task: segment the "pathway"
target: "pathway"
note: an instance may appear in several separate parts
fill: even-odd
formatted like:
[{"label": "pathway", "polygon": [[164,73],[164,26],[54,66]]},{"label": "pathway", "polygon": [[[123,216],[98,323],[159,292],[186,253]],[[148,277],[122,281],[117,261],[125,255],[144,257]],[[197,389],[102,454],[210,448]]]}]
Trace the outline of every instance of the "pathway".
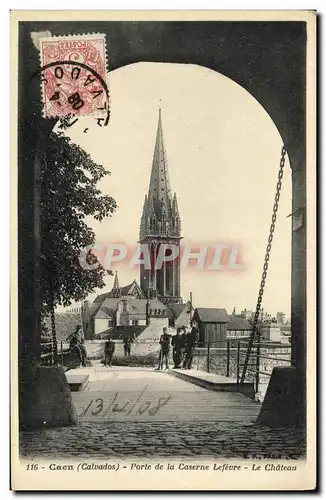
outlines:
[{"label": "pathway", "polygon": [[259,406],[242,394],[225,392],[221,393],[207,390],[171,376],[168,372],[162,372],[147,368],[138,368],[118,367],[106,368],[95,365],[86,372],[85,369],[74,370],[75,373],[89,373],[89,383],[83,392],[73,392],[73,401],[80,421],[144,421],[148,422],[161,421],[183,422],[188,421],[243,421],[253,422],[258,416]]},{"label": "pathway", "polygon": [[107,458],[116,456],[143,457],[156,456],[186,457],[197,456],[244,457],[254,454],[269,453],[275,457],[286,456],[297,457],[304,449],[304,437],[301,432],[284,429],[259,428],[255,423],[260,406],[241,394],[235,393],[209,391],[173,376],[166,372],[157,372],[152,369],[119,367],[105,368],[99,365],[88,368],[74,369],[74,373],[89,373],[89,382],[84,391],[72,393],[74,403],[79,420],[79,426],[59,429],[44,429],[37,431],[26,431],[21,434],[21,454],[32,456],[50,456]]}]

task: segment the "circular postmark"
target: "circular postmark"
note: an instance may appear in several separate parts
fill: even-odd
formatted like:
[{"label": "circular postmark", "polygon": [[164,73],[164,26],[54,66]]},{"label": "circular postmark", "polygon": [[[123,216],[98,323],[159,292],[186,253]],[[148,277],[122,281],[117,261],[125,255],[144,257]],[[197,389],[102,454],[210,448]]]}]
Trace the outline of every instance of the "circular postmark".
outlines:
[{"label": "circular postmark", "polygon": [[109,93],[107,85],[103,77],[92,67],[82,62],[70,60],[53,61],[42,67],[31,75],[30,80],[34,78],[39,78],[42,89],[42,95],[44,116],[50,118],[58,118],[61,122],[61,128],[66,128],[73,125],[82,116],[93,116],[98,126],[107,126],[110,116]]}]

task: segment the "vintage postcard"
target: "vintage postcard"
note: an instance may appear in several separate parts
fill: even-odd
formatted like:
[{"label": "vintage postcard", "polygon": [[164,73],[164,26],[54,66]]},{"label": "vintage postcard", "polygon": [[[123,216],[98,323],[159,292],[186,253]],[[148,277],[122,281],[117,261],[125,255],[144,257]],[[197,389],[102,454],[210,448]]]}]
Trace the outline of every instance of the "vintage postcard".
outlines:
[{"label": "vintage postcard", "polygon": [[316,486],[316,324],[315,320],[316,12],[309,11],[11,11],[11,256],[11,465],[13,490],[72,490],[133,491],[314,490]]}]

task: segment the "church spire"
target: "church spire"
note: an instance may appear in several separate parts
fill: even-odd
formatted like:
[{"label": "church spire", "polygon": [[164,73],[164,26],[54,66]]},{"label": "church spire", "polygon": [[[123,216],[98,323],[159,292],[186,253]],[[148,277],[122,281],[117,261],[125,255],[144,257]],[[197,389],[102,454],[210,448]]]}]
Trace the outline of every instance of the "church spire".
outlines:
[{"label": "church spire", "polygon": [[159,113],[151,172],[148,193],[144,203],[140,232],[140,241],[150,234],[163,235],[180,236],[180,220],[176,195],[172,196],[169,177],[167,157],[164,144],[162,118],[162,113],[160,108]]},{"label": "church spire", "polygon": [[119,284],[118,273],[117,271],[116,271],[114,279],[114,282],[112,290],[116,290],[120,288]]},{"label": "church spire", "polygon": [[155,263],[162,244],[172,245],[176,246],[178,251],[175,255],[179,255],[181,234],[181,226],[176,194],[172,197],[169,178],[167,157],[164,144],[162,118],[162,113],[160,108],[158,120],[148,193],[145,197],[140,226],[140,243],[147,246],[147,250],[150,257],[150,270],[143,265],[140,266],[140,277],[141,287],[149,297],[157,296],[163,303],[177,303],[181,302],[180,291],[180,259],[166,260],[160,268],[156,268]]},{"label": "church spire", "polygon": [[114,280],[112,291],[112,296],[115,297],[120,297],[121,293],[118,276],[118,272],[116,271],[115,275]]},{"label": "church spire", "polygon": [[163,210],[168,214],[171,210],[172,198],[169,179],[166,153],[164,145],[162,120],[161,109],[159,109],[159,114],[156,137],[150,181],[148,193],[148,198],[154,209],[157,216],[160,217]]}]

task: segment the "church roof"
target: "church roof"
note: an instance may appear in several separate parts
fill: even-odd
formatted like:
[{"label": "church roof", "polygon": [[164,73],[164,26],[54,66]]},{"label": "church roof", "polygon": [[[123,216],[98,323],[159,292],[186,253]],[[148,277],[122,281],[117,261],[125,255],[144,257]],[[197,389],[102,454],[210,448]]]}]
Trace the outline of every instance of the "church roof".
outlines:
[{"label": "church roof", "polygon": [[90,317],[93,317],[98,311],[101,305],[101,302],[95,302],[89,305],[89,311]]},{"label": "church roof", "polygon": [[107,297],[102,303],[101,305],[101,309],[105,308],[108,311],[115,311],[117,308],[118,303],[120,299],[118,298],[111,297]]},{"label": "church roof", "polygon": [[[91,315],[97,318],[105,318],[110,316],[117,311],[118,305],[122,298],[116,297],[106,297],[102,303],[97,303],[99,307],[97,308],[96,312]],[[128,303],[129,309],[129,314],[132,319],[142,319],[146,316],[146,311],[147,299],[143,299],[135,298],[132,296],[125,296],[124,299],[126,299]],[[166,311],[167,307],[163,303],[156,299],[151,299],[149,303],[149,308],[153,311],[158,310],[162,311]]]},{"label": "church roof", "polygon": [[184,309],[188,307],[189,306],[185,303],[181,304],[174,303],[176,304],[169,304],[168,307],[168,313],[169,317],[174,318],[172,319],[177,319],[184,310]]},{"label": "church roof", "polygon": [[137,296],[140,298],[145,298],[144,292],[141,289],[137,283],[135,279],[133,282],[129,284],[122,287],[116,288],[114,288],[110,291],[106,293],[102,294],[99,295],[95,298],[94,303],[103,303],[103,301],[107,298],[117,298],[123,296],[131,295],[133,296]]},{"label": "church roof", "polygon": [[[146,308],[147,300],[130,298],[129,302],[130,308],[130,312],[131,316],[133,314],[137,315],[139,313],[143,315],[146,314]],[[151,299],[149,302],[149,308],[153,310],[152,311],[156,309],[161,311],[166,310],[166,306],[163,303],[156,299]]]},{"label": "church roof", "polygon": [[109,317],[110,316],[109,311],[107,308],[102,305],[101,306],[99,310],[96,315],[96,319],[105,319]]}]

